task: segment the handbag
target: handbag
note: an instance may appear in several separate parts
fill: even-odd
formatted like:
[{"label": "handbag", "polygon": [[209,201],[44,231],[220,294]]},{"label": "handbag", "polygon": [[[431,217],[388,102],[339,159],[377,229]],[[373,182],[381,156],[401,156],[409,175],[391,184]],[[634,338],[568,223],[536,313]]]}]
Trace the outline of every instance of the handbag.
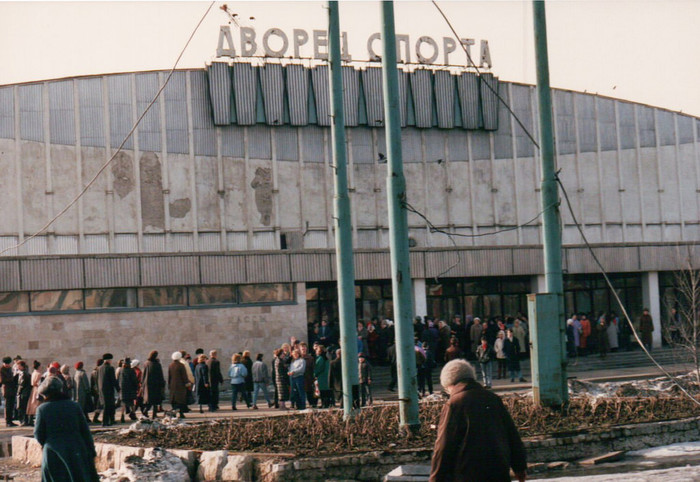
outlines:
[{"label": "handbag", "polygon": [[314,397],[318,399],[321,398],[321,393],[319,387],[318,380],[315,380],[314,383]]}]

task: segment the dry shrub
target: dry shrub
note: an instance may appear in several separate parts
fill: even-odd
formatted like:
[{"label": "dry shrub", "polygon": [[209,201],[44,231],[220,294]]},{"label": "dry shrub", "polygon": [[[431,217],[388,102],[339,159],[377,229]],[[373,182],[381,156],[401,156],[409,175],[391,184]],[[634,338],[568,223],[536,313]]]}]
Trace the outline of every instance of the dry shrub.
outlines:
[{"label": "dry shrub", "polygon": [[[389,450],[431,447],[434,443],[442,402],[420,404],[420,429],[408,439],[399,433],[399,413],[397,404],[363,409],[352,421],[344,421],[342,411],[333,410],[256,419],[241,419],[235,418],[208,423],[188,425],[158,433],[131,433],[124,435],[98,434],[97,439],[125,445],[137,445],[206,450],[218,450],[225,449],[236,452],[259,452],[292,454],[297,456],[338,454],[378,450]],[[663,397],[594,399],[581,397],[572,399],[567,408],[553,409],[535,406],[530,397],[513,395],[502,398],[523,437],[569,434],[584,431],[599,431],[617,425],[675,419],[698,416],[698,407],[688,399]]]}]

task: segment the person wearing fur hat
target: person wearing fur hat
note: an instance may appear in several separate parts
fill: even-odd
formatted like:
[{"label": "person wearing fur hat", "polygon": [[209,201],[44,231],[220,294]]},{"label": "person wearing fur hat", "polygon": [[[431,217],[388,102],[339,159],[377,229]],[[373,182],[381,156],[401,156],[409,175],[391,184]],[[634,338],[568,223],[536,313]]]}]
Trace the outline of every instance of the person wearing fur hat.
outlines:
[{"label": "person wearing fur hat", "polygon": [[100,399],[100,405],[104,408],[102,426],[109,426],[114,425],[116,408],[115,391],[119,391],[119,386],[116,377],[114,368],[111,363],[113,355],[109,353],[105,353],[102,358],[105,362],[99,368],[97,372],[98,391]]},{"label": "person wearing fur hat", "polygon": [[170,399],[173,410],[179,410],[179,418],[185,418],[184,414],[187,408],[187,392],[191,389],[192,385],[189,381],[187,372],[185,367],[181,362],[183,357],[181,352],[176,351],[171,356],[172,362],[169,366],[168,373],[168,386],[170,393]]}]

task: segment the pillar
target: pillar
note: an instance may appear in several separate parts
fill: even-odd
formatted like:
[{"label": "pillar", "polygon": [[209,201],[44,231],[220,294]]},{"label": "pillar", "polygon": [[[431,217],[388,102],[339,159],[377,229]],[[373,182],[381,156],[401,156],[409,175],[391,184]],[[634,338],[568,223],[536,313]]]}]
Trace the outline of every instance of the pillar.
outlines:
[{"label": "pillar", "polygon": [[426,283],[425,279],[413,279],[413,289],[414,311],[415,316],[419,316],[423,317],[427,316],[427,304],[426,287]]},{"label": "pillar", "polygon": [[[662,341],[661,316],[660,304],[659,281],[658,271],[642,273],[642,294],[644,307],[649,309],[653,322],[654,330],[652,334],[653,348],[661,347]],[[636,323],[637,320],[631,320]]]}]

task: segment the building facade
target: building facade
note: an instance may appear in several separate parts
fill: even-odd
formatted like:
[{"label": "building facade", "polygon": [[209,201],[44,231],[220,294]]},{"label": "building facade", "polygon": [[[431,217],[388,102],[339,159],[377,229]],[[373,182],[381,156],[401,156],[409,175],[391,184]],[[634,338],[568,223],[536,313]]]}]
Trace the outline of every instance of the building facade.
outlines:
[{"label": "building facade", "polygon": [[[177,71],[126,142],[127,135],[168,77],[168,71],[115,74],[0,86],[0,201],[5,208],[0,226],[0,353],[17,352],[28,358],[95,358],[106,350],[144,358],[149,350],[216,348],[225,354],[246,349],[268,353],[290,336],[305,337],[308,323],[336,316],[332,165],[327,70],[288,62],[214,62],[208,69]],[[455,313],[491,316],[526,312],[526,294],[543,290],[538,150],[498,98],[503,99],[537,139],[535,88],[462,71],[407,66],[400,76],[402,139],[409,204],[422,215],[408,212],[415,314],[448,317]],[[590,94],[554,90],[556,162],[577,218],[634,318],[647,305],[657,325],[655,342],[661,343],[661,321],[673,300],[673,273],[683,269],[688,258],[697,269],[700,234],[700,119],[666,110]],[[345,66],[343,71],[358,317],[392,316],[386,196],[386,154],[380,68]],[[617,309],[567,209],[562,206],[566,310],[593,313]],[[76,198],[76,202],[43,233],[32,236]],[[96,177],[83,196],[79,191]]]}]

